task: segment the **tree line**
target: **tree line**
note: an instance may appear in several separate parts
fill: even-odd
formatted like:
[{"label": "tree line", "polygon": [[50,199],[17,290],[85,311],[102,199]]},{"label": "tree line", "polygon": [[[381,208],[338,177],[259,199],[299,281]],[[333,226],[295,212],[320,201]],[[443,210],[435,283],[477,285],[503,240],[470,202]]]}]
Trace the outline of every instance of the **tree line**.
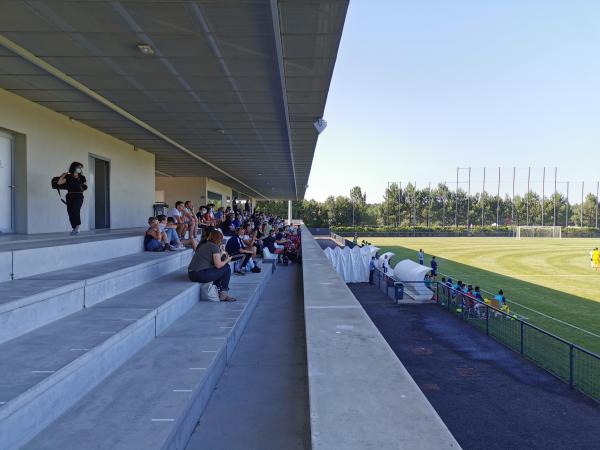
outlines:
[{"label": "tree line", "polygon": [[[383,201],[379,203],[367,203],[366,196],[360,187],[356,186],[351,189],[348,196],[330,196],[323,202],[312,200],[293,201],[293,217],[302,219],[308,227],[349,226],[406,227],[456,227],[528,225],[569,226],[598,228],[598,198],[592,193],[588,193],[582,204],[568,202],[566,196],[561,193],[552,194],[542,199],[538,193],[532,191],[513,197],[478,193],[469,195],[465,190],[450,191],[442,182],[435,187],[418,189],[410,183],[403,187],[396,183],[391,183],[385,190]],[[259,201],[257,207],[287,218],[287,201]]]}]

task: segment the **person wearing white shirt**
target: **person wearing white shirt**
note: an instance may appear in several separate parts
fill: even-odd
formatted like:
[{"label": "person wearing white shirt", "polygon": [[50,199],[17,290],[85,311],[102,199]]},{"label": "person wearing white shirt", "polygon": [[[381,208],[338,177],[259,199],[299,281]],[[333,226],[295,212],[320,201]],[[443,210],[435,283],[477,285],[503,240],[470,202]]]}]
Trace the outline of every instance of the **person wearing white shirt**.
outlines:
[{"label": "person wearing white shirt", "polygon": [[184,203],[184,208],[183,215],[184,223],[188,226],[189,232],[189,238],[194,240],[197,236],[198,228],[198,221],[197,217],[193,214],[194,207],[192,202],[189,200]]},{"label": "person wearing white shirt", "polygon": [[174,208],[169,212],[169,217],[173,218],[176,224],[177,228],[177,232],[180,237],[184,238],[186,233],[188,230],[188,226],[184,220],[184,215],[185,211],[184,202],[181,201],[177,201]]}]

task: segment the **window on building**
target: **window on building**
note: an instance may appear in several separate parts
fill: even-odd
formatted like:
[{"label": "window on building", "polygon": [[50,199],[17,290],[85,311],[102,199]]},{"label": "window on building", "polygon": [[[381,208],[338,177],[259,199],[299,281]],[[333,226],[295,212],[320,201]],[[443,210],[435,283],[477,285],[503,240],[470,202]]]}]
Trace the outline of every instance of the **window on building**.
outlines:
[{"label": "window on building", "polygon": [[210,192],[212,191],[207,191],[207,204],[215,204],[215,207],[218,208],[222,206],[223,206],[223,197],[220,193]]}]

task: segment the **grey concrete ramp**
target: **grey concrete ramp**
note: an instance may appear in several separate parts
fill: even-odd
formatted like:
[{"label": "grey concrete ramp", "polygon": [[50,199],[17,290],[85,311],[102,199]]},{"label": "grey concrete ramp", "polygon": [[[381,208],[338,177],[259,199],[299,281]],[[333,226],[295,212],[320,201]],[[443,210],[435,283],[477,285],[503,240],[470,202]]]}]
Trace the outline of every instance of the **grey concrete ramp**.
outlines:
[{"label": "grey concrete ramp", "polygon": [[312,447],[319,450],[386,449],[456,449],[460,446],[346,285],[339,277],[306,227],[302,227],[303,273]]},{"label": "grey concrete ramp", "polygon": [[[243,283],[237,284],[238,277],[233,278],[231,293],[239,298],[239,302],[229,303],[195,302],[189,311],[138,352],[63,415],[33,439],[25,448],[66,450],[71,449],[142,449],[183,448],[227,363],[252,312],[272,272],[266,266],[262,273],[248,275]],[[110,302],[97,309],[109,309]],[[129,305],[138,304],[138,300],[131,299]]]},{"label": "grey concrete ramp", "polygon": [[290,450],[310,448],[308,393],[301,270],[297,265],[279,267],[275,277],[271,279],[233,355],[229,365],[219,382],[187,446],[187,450],[239,450],[246,449],[277,450],[281,449]]}]

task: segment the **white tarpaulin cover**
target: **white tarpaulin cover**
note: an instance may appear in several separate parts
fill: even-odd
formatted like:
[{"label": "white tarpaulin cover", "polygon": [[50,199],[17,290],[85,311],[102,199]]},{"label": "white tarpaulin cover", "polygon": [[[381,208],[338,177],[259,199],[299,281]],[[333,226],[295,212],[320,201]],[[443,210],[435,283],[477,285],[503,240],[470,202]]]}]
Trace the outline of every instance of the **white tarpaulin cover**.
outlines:
[{"label": "white tarpaulin cover", "polygon": [[357,246],[351,249],[347,247],[342,248],[338,247],[334,249],[328,248],[324,249],[325,256],[329,259],[336,271],[346,283],[368,282],[369,278],[369,262],[371,258],[379,249],[371,246],[359,247]]},{"label": "white tarpaulin cover", "polygon": [[[432,296],[432,291],[422,282],[426,274],[430,271],[429,267],[421,265],[409,259],[405,259],[396,264],[394,268],[394,275],[399,281],[404,282],[404,291],[411,297],[416,300],[429,300]],[[405,283],[408,282],[413,282],[417,281],[420,283]]]}]

